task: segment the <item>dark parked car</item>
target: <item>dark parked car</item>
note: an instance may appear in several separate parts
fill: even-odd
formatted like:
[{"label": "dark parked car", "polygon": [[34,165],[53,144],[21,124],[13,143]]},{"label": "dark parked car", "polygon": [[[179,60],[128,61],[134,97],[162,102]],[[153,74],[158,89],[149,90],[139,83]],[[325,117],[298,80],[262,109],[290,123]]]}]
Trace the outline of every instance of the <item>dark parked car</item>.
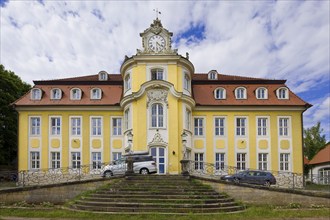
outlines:
[{"label": "dark parked car", "polygon": [[221,177],[222,180],[231,181],[237,183],[243,183],[254,184],[263,185],[268,187],[271,185],[275,185],[276,183],[276,179],[272,174],[272,173],[264,171],[242,171],[240,172],[232,175],[228,175]]}]

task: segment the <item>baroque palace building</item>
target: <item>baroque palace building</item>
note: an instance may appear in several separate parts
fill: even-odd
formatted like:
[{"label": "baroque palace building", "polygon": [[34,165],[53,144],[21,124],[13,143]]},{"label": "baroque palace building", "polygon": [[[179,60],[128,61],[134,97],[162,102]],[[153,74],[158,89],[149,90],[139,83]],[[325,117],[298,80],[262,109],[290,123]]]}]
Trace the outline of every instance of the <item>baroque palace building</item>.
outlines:
[{"label": "baroque palace building", "polygon": [[[151,155],[157,160],[158,174],[177,174],[181,172],[180,160],[184,157],[196,161],[216,164],[216,169],[221,169],[227,166],[233,166],[239,169],[257,169],[303,173],[303,112],[311,106],[296,95],[285,85],[286,80],[277,80],[225,75],[212,70],[207,73],[196,73],[193,65],[189,60],[188,54],[184,57],[178,54],[176,50],[171,48],[172,33],[165,29],[158,18],[140,35],[142,39],[142,47],[133,57],[126,57],[120,69],[120,74],[112,74],[102,71],[94,75],[62,79],[35,81],[33,89],[13,104],[19,113],[19,170],[29,170],[66,167],[78,168],[82,165],[91,164],[92,169],[100,169],[100,163],[112,161],[128,153],[143,153]],[[195,169],[203,169],[202,163],[195,163]]]}]

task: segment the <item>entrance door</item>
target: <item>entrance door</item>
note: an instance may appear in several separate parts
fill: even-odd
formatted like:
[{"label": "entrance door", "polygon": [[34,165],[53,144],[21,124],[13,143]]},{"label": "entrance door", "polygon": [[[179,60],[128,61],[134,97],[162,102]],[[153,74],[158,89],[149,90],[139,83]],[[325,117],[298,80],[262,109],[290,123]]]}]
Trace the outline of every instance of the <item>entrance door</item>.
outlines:
[{"label": "entrance door", "polygon": [[151,148],[151,154],[155,160],[158,168],[157,174],[165,174],[166,172],[166,163],[165,148],[157,147],[153,147],[155,148]]}]

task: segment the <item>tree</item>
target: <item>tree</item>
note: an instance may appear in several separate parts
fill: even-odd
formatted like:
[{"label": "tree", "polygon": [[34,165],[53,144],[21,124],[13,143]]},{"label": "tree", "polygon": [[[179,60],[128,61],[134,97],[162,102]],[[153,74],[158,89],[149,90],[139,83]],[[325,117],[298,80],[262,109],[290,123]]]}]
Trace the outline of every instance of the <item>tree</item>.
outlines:
[{"label": "tree", "polygon": [[14,160],[17,156],[17,113],[11,105],[12,103],[23,95],[29,90],[32,89],[30,85],[22,81],[14,72],[6,70],[4,66],[0,63],[0,165],[10,165]]},{"label": "tree", "polygon": [[304,129],[304,155],[308,158],[306,159],[311,160],[319,151],[325,147],[326,141],[325,135],[321,135],[322,132],[323,134],[323,129],[320,128],[320,123],[319,121],[316,125],[310,128]]}]

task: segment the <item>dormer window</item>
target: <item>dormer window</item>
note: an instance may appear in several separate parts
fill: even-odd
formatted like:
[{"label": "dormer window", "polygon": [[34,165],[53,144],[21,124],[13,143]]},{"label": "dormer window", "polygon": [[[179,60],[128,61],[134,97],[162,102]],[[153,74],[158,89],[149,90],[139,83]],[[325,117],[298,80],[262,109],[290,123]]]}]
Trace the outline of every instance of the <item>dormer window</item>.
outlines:
[{"label": "dormer window", "polygon": [[151,80],[162,80],[164,79],[163,70],[164,69],[154,69],[152,70],[151,71]]},{"label": "dormer window", "polygon": [[278,99],[289,99],[288,89],[286,87],[282,87],[278,89],[276,90],[278,91],[276,91]]},{"label": "dormer window", "polygon": [[236,99],[246,99],[247,97],[246,90],[247,89],[243,87],[239,87],[235,89],[235,95]]},{"label": "dormer window", "polygon": [[190,86],[191,82],[190,84],[190,78],[187,73],[185,74],[184,75],[184,89],[190,91]]},{"label": "dormer window", "polygon": [[31,99],[34,100],[41,100],[42,94],[42,90],[38,88],[35,88],[31,90]]},{"label": "dormer window", "polygon": [[259,99],[268,99],[268,90],[266,88],[262,87],[258,88],[257,87],[256,94],[256,98]]},{"label": "dormer window", "polygon": [[102,93],[101,89],[97,88],[95,88],[91,90],[91,99],[101,99],[102,95]]},{"label": "dormer window", "polygon": [[208,79],[211,80],[217,80],[218,78],[218,74],[216,70],[211,70],[208,74]]},{"label": "dormer window", "polygon": [[132,89],[131,88],[131,81],[130,74],[127,74],[124,81],[124,85],[125,91]]},{"label": "dormer window", "polygon": [[226,90],[223,88],[218,88],[214,91],[214,95],[215,99],[226,99]]},{"label": "dormer window", "polygon": [[51,99],[56,100],[60,100],[62,97],[62,93],[61,89],[55,88],[51,90]]},{"label": "dormer window", "polygon": [[70,96],[71,100],[80,100],[81,98],[81,90],[78,88],[73,88],[72,90],[71,88]]},{"label": "dormer window", "polygon": [[105,71],[100,71],[98,75],[99,75],[99,81],[104,81],[108,80],[108,73]]}]

